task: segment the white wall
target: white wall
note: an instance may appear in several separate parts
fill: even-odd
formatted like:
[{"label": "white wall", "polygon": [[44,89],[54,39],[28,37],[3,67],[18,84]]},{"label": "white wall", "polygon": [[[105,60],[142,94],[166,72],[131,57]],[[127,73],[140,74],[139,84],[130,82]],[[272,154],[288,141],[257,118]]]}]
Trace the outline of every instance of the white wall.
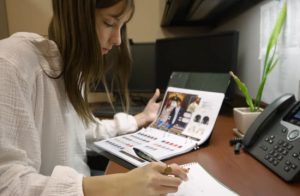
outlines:
[{"label": "white wall", "polygon": [[215,31],[234,30],[239,30],[239,43],[238,66],[237,73],[240,78],[248,87],[251,94],[253,98],[256,96],[256,92],[259,84],[260,78],[260,68],[259,53],[260,47],[259,49],[260,35],[260,6],[266,3],[271,0],[266,0],[259,4],[248,10],[239,16],[233,19],[221,26],[215,29]]},{"label": "white wall", "polygon": [[7,15],[6,12],[6,7],[5,0],[0,0],[0,39],[2,39],[8,36],[9,33],[8,32]]},{"label": "white wall", "polygon": [[42,35],[47,35],[47,28],[51,18],[52,12],[51,0],[6,0],[7,10],[9,33],[10,34],[21,31],[34,32],[38,33]]},{"label": "white wall", "polygon": [[[190,35],[201,32],[203,28],[174,28],[161,28],[160,25],[165,3],[165,0],[135,0],[136,7],[136,11],[133,19],[129,22],[128,27],[128,34],[130,38],[137,42],[150,42],[155,40],[159,38],[170,37],[182,35]],[[51,0],[28,0],[24,1],[18,0],[6,0],[7,8],[8,22],[9,30],[9,34],[12,34],[16,32],[23,31],[35,32],[43,35],[47,35],[47,29],[52,15]]]},{"label": "white wall", "polygon": [[139,42],[149,42],[154,40],[157,38],[164,37],[164,34],[162,30],[159,25],[161,17],[163,12],[163,8],[161,4],[160,5],[161,0],[152,0],[148,1],[142,0],[136,0],[135,2],[136,6],[135,13],[132,19],[129,23],[127,27],[128,29],[128,37],[134,39],[134,41]]}]

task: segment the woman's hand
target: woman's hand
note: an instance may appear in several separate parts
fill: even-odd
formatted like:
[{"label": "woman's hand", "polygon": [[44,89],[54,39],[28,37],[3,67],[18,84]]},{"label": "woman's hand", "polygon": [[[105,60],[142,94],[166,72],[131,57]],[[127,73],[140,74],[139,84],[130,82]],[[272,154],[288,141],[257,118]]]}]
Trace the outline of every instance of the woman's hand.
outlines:
[{"label": "woman's hand", "polygon": [[159,88],[158,90],[157,88],[153,96],[148,102],[146,106],[143,111],[144,112],[138,113],[140,114],[135,115],[135,118],[137,122],[139,128],[147,125],[155,120],[158,114],[159,106],[160,108],[160,103],[157,103],[157,99],[159,98],[160,94]]},{"label": "woman's hand", "polygon": [[83,187],[84,195],[87,196],[101,195],[106,196],[120,196],[118,195],[127,196],[158,196],[165,195],[169,193],[177,192],[179,186],[183,180],[187,180],[187,174],[188,170],[181,167],[176,164],[172,164],[167,167],[171,167],[171,171],[170,175],[163,174],[167,166],[166,164],[156,162],[152,162],[142,167],[134,169],[126,173],[122,173],[102,176],[92,177],[83,177]]},{"label": "woman's hand", "polygon": [[143,167],[135,169],[125,174],[127,179],[125,182],[125,186],[129,193],[128,195],[135,195],[139,196],[142,195],[147,196],[161,195],[165,195],[168,193],[172,193],[177,192],[179,186],[183,180],[187,180],[187,174],[188,170],[181,167],[176,164],[169,165],[172,169],[170,175],[163,175],[164,171],[167,166],[164,163],[153,162]]}]

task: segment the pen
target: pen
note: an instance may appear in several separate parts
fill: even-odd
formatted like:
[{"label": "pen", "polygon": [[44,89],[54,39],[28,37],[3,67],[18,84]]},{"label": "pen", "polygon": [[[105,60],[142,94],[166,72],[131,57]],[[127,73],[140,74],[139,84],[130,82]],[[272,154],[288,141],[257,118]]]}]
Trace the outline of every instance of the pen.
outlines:
[{"label": "pen", "polygon": [[[146,153],[146,152],[134,147],[133,148],[133,149],[136,155],[141,158],[149,162],[158,162],[163,163],[163,162],[155,158],[151,155],[148,153]],[[168,166],[164,169],[163,174],[168,175],[172,173],[172,169],[171,167],[167,165]]]}]

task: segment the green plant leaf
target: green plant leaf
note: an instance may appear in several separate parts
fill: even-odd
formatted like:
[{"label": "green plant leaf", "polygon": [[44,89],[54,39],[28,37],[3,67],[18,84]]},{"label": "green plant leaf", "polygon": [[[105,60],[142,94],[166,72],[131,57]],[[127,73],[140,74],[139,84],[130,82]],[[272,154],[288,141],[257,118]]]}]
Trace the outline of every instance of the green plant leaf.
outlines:
[{"label": "green plant leaf", "polygon": [[251,112],[255,111],[255,108],[253,103],[252,98],[248,90],[248,89],[244,83],[231,71],[230,73],[229,71],[230,74],[233,78],[239,89],[243,94],[245,97],[246,103],[249,107]]},{"label": "green plant leaf", "polygon": [[278,63],[279,59],[277,58],[270,67],[270,69],[269,73],[273,70],[277,63]]},{"label": "green plant leaf", "polygon": [[249,106],[251,112],[252,111],[258,111],[261,103],[261,99],[264,88],[267,78],[267,77],[272,71],[276,65],[278,63],[279,59],[275,57],[276,48],[280,33],[283,27],[286,20],[287,10],[287,5],[285,0],[276,21],[272,32],[270,37],[268,41],[266,53],[263,67],[263,71],[261,79],[256,96],[256,98],[254,104],[249,92],[245,84],[232,72],[230,72],[230,74],[233,78],[239,89],[245,97],[247,105]]},{"label": "green plant leaf", "polygon": [[262,79],[260,85],[259,84],[259,89],[258,89],[255,101],[255,105],[254,107],[258,109],[260,106],[262,94],[264,87],[267,77],[267,75],[265,75]]},{"label": "green plant leaf", "polygon": [[[287,10],[287,5],[286,0],[283,4],[282,8],[277,18],[275,25],[268,42],[267,47],[266,55],[265,57],[263,71],[261,80],[257,93],[254,107],[256,108],[260,107],[263,90],[268,76],[274,68],[278,62],[278,59],[274,60],[275,56],[276,48],[280,33],[283,27],[286,20]],[[270,52],[272,52],[271,58],[270,56]]]},{"label": "green plant leaf", "polygon": [[264,63],[264,73],[267,67],[266,67],[268,59],[269,59],[269,55],[271,51],[271,50],[277,43],[281,30],[282,29],[286,19],[287,11],[287,5],[285,1],[283,5],[283,6],[280,12],[276,21],[275,25],[268,42],[267,48],[266,55]]}]

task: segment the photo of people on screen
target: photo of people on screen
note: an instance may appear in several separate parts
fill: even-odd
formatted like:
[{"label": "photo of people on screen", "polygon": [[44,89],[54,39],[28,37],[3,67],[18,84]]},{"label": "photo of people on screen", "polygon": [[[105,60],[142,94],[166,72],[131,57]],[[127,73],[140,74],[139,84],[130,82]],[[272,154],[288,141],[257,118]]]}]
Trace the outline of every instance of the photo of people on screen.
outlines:
[{"label": "photo of people on screen", "polygon": [[208,116],[204,116],[202,120],[202,124],[207,125],[209,122],[209,117]]},{"label": "photo of people on screen", "polygon": [[194,118],[194,122],[199,123],[200,123],[201,117],[200,113],[199,115],[198,113]]},{"label": "photo of people on screen", "polygon": [[156,124],[158,129],[159,128],[162,127],[166,122],[167,121],[170,114],[173,109],[176,105],[177,104],[175,100],[174,101],[170,98],[171,99],[166,100],[166,104],[164,106],[158,119]]},{"label": "photo of people on screen", "polygon": [[200,103],[201,98],[197,96],[198,97],[194,97],[192,103],[190,103],[187,109],[187,112],[193,113],[199,105]]},{"label": "photo of people on screen", "polygon": [[194,116],[193,121],[196,123],[200,123],[206,125],[208,125],[209,121],[209,117],[208,116],[204,116],[201,120],[201,116],[202,115],[198,114]]},{"label": "photo of people on screen", "polygon": [[192,114],[196,109],[200,102],[201,98],[196,95],[174,92],[168,92],[162,106],[162,109],[156,122],[151,126],[158,129],[172,131],[178,133],[182,132],[185,128],[191,119],[192,115]]},{"label": "photo of people on screen", "polygon": [[185,111],[185,110],[182,106],[182,100],[178,97],[177,96],[173,98],[175,103],[176,103],[175,107],[173,108],[168,117],[167,121],[167,125],[166,125],[168,129],[172,128],[175,124],[181,125],[180,127],[184,126],[185,124],[182,123],[182,118]]}]

